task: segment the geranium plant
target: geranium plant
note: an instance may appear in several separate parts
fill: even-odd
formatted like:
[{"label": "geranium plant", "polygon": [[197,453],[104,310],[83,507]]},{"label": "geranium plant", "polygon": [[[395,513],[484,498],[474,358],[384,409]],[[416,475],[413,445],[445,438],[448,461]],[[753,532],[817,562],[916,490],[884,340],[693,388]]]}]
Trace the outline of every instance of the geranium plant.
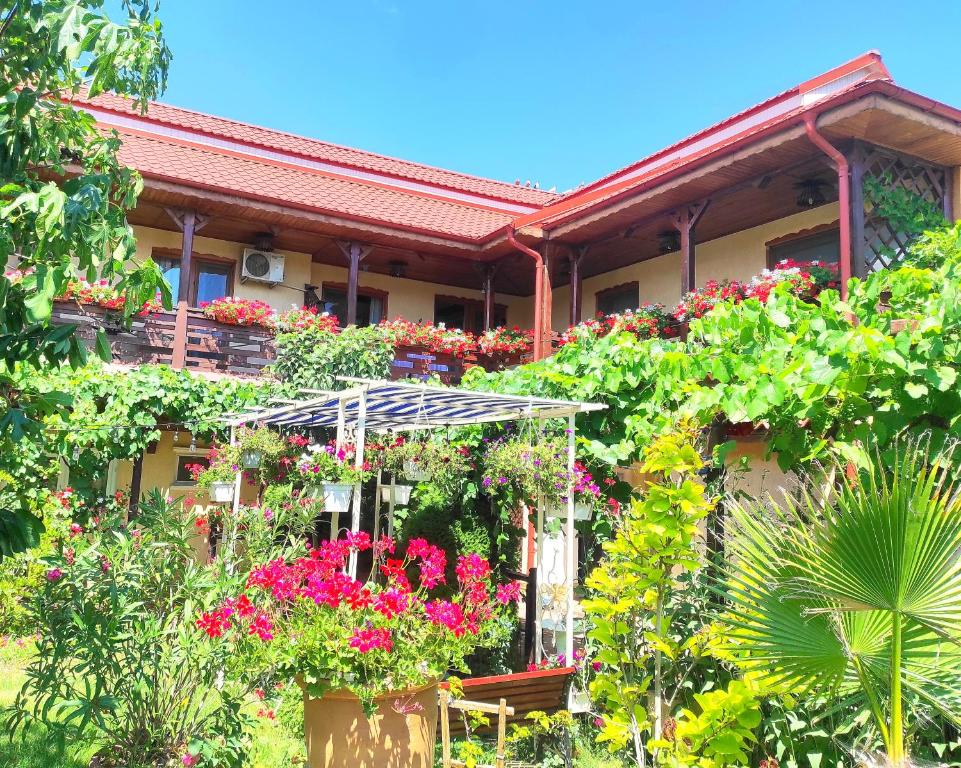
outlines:
[{"label": "geranium plant", "polygon": [[289,333],[312,329],[334,333],[339,332],[339,321],[336,315],[321,311],[316,307],[304,307],[289,310],[280,314],[277,318],[274,325],[275,329],[278,333]]},{"label": "geranium plant", "polygon": [[693,290],[684,295],[675,307],[673,314],[678,321],[685,322],[701,317],[713,308],[717,303],[730,300],[739,301],[745,297],[745,286],[737,281],[722,281],[708,280],[703,288]]},{"label": "geranium plant", "polygon": [[609,314],[598,313],[595,317],[571,327],[560,336],[559,343],[560,347],[578,341],[587,341],[605,336],[611,333],[628,332],[639,338],[671,337],[677,335],[676,320],[661,304],[645,304],[637,309]]},{"label": "geranium plant", "polygon": [[249,326],[257,325],[267,328],[273,328],[275,313],[272,307],[264,301],[234,297],[223,297],[212,301],[202,303],[200,307],[206,317],[228,325]]},{"label": "geranium plant", "polygon": [[412,475],[423,476],[439,487],[455,487],[472,469],[469,450],[464,446],[457,445],[445,440],[407,440],[402,436],[397,436],[391,441],[374,445],[371,457],[373,467],[398,477],[408,479],[415,479]]},{"label": "geranium plant", "polygon": [[206,454],[207,466],[198,463],[189,465],[189,471],[199,487],[208,489],[215,484],[234,482],[238,471],[240,471],[238,446],[224,445],[211,447]]},{"label": "geranium plant", "polygon": [[[518,584],[493,585],[488,561],[475,554],[458,557],[455,570],[458,582],[444,589],[445,598],[432,596],[433,590],[445,587],[447,562],[444,551],[422,539],[411,539],[403,556],[396,552],[394,542],[385,536],[373,543],[369,535],[361,532],[336,541],[325,541],[307,556],[291,560],[278,559],[255,567],[249,574],[244,591],[199,617],[197,627],[211,638],[221,638],[233,644],[246,666],[290,679],[296,678],[311,696],[319,697],[332,690],[349,690],[359,698],[368,713],[373,713],[376,697],[393,692],[401,693],[439,679],[454,667],[467,672],[467,655],[491,642],[498,606],[519,599]],[[343,572],[351,553],[373,550],[375,572],[383,578],[381,583],[362,583]]]},{"label": "geranium plant", "polygon": [[449,329],[441,325],[437,326],[430,322],[417,323],[401,319],[382,321],[377,327],[383,334],[385,339],[395,346],[423,346],[431,352],[449,354],[459,358],[475,353],[477,347],[476,340],[472,334],[459,329]]},{"label": "geranium plant", "polygon": [[478,352],[489,356],[498,355],[525,354],[531,350],[533,339],[533,332],[529,330],[523,330],[516,325],[511,328],[502,326],[487,330],[476,338]]}]

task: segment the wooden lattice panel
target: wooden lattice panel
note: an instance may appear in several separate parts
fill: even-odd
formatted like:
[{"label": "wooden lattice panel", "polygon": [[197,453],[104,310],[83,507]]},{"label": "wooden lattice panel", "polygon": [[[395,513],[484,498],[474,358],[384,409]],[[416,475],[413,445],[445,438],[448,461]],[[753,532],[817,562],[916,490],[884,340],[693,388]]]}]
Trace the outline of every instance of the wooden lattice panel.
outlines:
[{"label": "wooden lattice panel", "polygon": [[[907,189],[943,210],[948,186],[948,174],[944,168],[870,145],[859,145],[854,149],[856,162],[861,165],[865,177],[873,177],[893,186]],[[889,267],[891,263],[904,254],[909,239],[905,233],[896,231],[889,221],[878,214],[875,206],[865,199],[863,254],[866,273]]]}]

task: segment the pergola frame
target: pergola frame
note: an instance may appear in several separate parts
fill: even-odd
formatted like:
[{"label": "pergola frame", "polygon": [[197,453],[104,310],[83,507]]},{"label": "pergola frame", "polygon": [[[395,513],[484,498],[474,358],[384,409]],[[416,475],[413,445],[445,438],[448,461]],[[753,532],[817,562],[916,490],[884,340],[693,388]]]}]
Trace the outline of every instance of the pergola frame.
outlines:
[{"label": "pergola frame", "polygon": [[[366,433],[430,430],[441,427],[537,420],[540,433],[549,419],[564,419],[567,424],[567,467],[571,485],[568,489],[565,528],[565,585],[566,589],[565,658],[570,664],[574,654],[574,581],[577,568],[575,542],[573,476],[575,456],[577,414],[605,409],[607,405],[526,396],[506,395],[410,382],[382,381],[349,377],[338,377],[349,386],[341,391],[301,390],[309,398],[298,401],[284,401],[276,407],[260,408],[227,420],[231,431],[231,443],[235,441],[237,428],[245,424],[258,423],[278,427],[335,427],[337,447],[344,446],[352,430],[355,443],[355,467],[363,467]],[[545,504],[538,498],[536,514],[536,561],[538,576],[543,572]],[[535,606],[535,660],[540,661],[543,655],[542,598],[538,595]],[[361,529],[361,490],[359,482],[353,491],[350,530],[356,533]],[[348,574],[357,578],[357,556],[352,552],[348,565]],[[238,471],[234,497],[235,510],[239,506],[241,475]],[[339,536],[338,516],[332,513],[331,537]],[[389,509],[392,524],[394,495],[391,491]],[[374,503],[380,505],[380,477]]]}]

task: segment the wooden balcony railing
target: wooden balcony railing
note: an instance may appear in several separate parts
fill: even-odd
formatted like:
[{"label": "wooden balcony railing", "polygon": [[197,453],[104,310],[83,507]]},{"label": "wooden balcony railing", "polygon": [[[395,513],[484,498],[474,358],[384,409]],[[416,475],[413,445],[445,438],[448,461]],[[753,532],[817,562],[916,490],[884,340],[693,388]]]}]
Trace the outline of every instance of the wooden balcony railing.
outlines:
[{"label": "wooden balcony railing", "polygon": [[[80,305],[73,301],[55,302],[52,322],[59,324],[73,323],[78,326],[78,336],[92,349],[98,329],[105,330],[115,361],[127,364],[159,364],[196,371],[255,376],[275,359],[273,333],[258,326],[240,326],[225,324],[208,318],[200,311],[180,305],[172,312],[159,311],[142,317],[134,317],[128,329],[123,327],[117,313],[94,305]],[[398,346],[390,373],[391,379],[439,377],[445,384],[458,384],[469,365],[480,365],[489,371],[520,363],[520,356],[486,357],[463,357],[430,351],[419,346]]]},{"label": "wooden balcony railing", "polygon": [[97,330],[105,330],[115,361],[131,364],[163,364],[190,370],[254,376],[274,359],[273,333],[258,327],[228,325],[207,318],[199,311],[182,304],[173,312],[161,311],[133,319],[129,328],[122,326],[116,313],[93,305],[80,305],[75,302],[57,302],[54,307],[52,323],[77,323],[79,337],[89,346],[93,345]]}]

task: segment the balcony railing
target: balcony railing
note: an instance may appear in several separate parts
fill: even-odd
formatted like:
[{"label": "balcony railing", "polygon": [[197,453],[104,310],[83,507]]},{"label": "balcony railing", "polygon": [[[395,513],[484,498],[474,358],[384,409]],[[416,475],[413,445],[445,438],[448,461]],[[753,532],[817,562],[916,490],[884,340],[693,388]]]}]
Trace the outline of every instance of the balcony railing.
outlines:
[{"label": "balcony railing", "polygon": [[129,328],[123,328],[115,312],[92,305],[80,305],[75,302],[55,302],[52,323],[77,323],[79,336],[89,347],[93,345],[97,330],[105,330],[115,361],[131,364],[161,364],[198,371],[254,376],[274,360],[273,334],[259,327],[227,325],[207,318],[199,311],[182,304],[173,312],[161,311],[133,319]]},{"label": "balcony railing", "polygon": [[[123,327],[117,313],[94,305],[80,305],[72,300],[54,303],[52,322],[59,324],[71,323],[78,325],[78,335],[89,347],[93,347],[98,329],[105,331],[115,361],[128,364],[161,364],[193,371],[255,376],[275,359],[273,333],[258,326],[239,326],[222,323],[204,316],[201,311],[181,305],[173,312],[158,311],[142,317],[134,317],[128,329]],[[419,346],[398,346],[390,373],[392,379],[438,377],[446,384],[458,384],[468,366],[479,365],[490,371],[520,363],[520,356],[468,358],[431,351]]]}]

